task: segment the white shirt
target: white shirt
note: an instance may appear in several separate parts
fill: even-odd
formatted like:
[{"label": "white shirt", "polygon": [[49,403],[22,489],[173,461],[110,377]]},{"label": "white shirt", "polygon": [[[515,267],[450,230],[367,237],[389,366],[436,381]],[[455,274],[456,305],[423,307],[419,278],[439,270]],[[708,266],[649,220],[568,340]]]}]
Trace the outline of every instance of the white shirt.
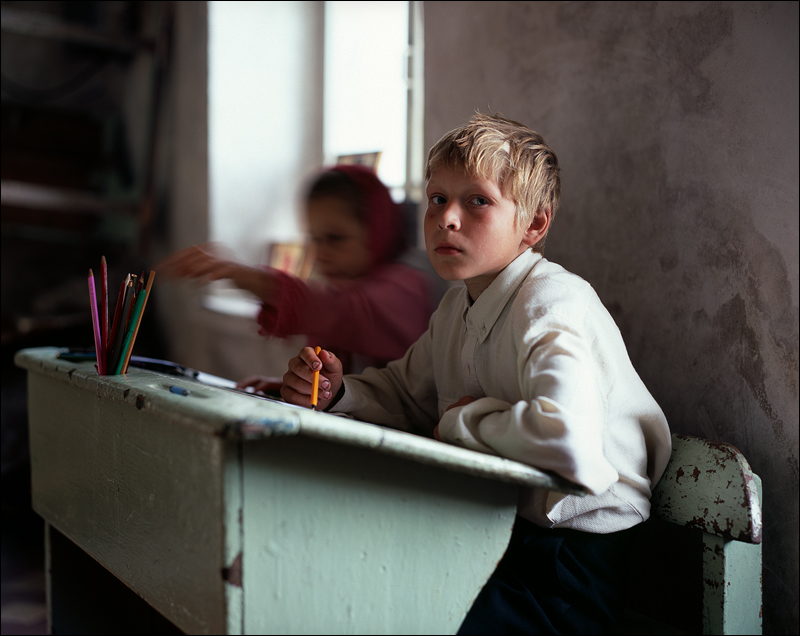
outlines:
[{"label": "white shirt", "polygon": [[[570,528],[602,534],[629,528],[649,517],[651,488],[663,473],[671,452],[671,438],[665,416],[633,368],[619,330],[589,283],[529,249],[506,267],[472,305],[465,286],[450,289],[429,322],[429,328],[401,359],[390,363],[384,370],[368,369],[361,375],[344,377],[345,393],[331,411],[348,413],[358,419],[430,436],[437,423],[442,441],[516,460],[560,475],[587,488],[592,494],[582,497],[541,489],[522,489],[518,514],[541,526]],[[446,411],[447,407],[465,395],[477,398],[473,403]]]}]

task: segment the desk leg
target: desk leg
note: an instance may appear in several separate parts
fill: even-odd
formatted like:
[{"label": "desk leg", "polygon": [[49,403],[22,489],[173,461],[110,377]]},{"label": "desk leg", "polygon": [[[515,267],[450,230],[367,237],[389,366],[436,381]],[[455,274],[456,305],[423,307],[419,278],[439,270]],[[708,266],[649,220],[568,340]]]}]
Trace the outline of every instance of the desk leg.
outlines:
[{"label": "desk leg", "polygon": [[181,634],[183,633],[79,547],[49,524],[45,524],[46,572],[48,616],[48,626],[50,634]]}]

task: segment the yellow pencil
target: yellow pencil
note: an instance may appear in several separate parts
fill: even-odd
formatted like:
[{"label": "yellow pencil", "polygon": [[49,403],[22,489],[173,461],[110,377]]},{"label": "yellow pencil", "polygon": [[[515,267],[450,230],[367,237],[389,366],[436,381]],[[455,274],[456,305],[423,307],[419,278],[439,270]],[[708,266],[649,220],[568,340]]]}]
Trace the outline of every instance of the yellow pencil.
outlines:
[{"label": "yellow pencil", "polygon": [[[314,371],[312,384],[311,405],[312,410],[316,410],[317,401],[318,399],[319,377],[319,369]],[[318,356],[321,351],[321,347],[317,346],[315,349],[315,354]]]}]

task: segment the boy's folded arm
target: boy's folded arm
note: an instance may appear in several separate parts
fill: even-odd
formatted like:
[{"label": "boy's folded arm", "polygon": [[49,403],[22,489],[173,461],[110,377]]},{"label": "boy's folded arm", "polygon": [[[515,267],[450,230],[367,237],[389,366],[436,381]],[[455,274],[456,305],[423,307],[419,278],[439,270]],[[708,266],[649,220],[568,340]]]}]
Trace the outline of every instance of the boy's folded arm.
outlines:
[{"label": "boy's folded arm", "polygon": [[[557,406],[545,398],[513,404],[487,397],[446,412],[439,423],[438,431],[442,440],[470,449],[500,456],[530,465],[541,470],[552,471],[568,480],[586,487],[593,494],[601,493],[618,480],[619,474],[601,453],[602,442],[591,437],[581,439],[579,435],[567,433],[566,419]],[[528,432],[540,428],[562,429],[566,434],[557,436],[533,435]]]},{"label": "boy's folded arm", "polygon": [[528,351],[521,369],[522,398],[513,403],[492,397],[485,397],[445,412],[439,424],[438,433],[443,441],[522,462],[542,470],[549,470],[596,493],[602,492],[618,480],[619,475],[603,452],[605,410],[602,396],[593,370],[595,365],[585,343],[574,334],[563,331],[554,331],[541,339]]}]

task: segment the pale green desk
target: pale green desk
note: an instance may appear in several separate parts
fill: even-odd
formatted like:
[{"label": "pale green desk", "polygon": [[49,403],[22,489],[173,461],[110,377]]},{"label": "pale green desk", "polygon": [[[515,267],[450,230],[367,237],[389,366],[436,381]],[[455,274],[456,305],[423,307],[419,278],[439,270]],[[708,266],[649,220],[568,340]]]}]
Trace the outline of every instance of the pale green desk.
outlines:
[{"label": "pale green desk", "polygon": [[[51,626],[90,633],[94,616],[102,610],[124,631],[141,629],[141,607],[152,608],[186,633],[246,634],[295,633],[455,633],[472,602],[504,553],[511,533],[519,485],[537,485],[569,491],[570,485],[522,464],[458,448],[412,435],[135,368],[124,376],[98,377],[91,363],[66,362],[55,357],[56,348],[20,350],[15,364],[28,370],[29,414],[33,508],[47,522],[48,608]],[[103,583],[103,604],[82,591],[96,561],[146,602],[133,607]],[[187,396],[170,392],[171,385],[189,389]],[[78,553],[66,567],[60,553]]]}]

